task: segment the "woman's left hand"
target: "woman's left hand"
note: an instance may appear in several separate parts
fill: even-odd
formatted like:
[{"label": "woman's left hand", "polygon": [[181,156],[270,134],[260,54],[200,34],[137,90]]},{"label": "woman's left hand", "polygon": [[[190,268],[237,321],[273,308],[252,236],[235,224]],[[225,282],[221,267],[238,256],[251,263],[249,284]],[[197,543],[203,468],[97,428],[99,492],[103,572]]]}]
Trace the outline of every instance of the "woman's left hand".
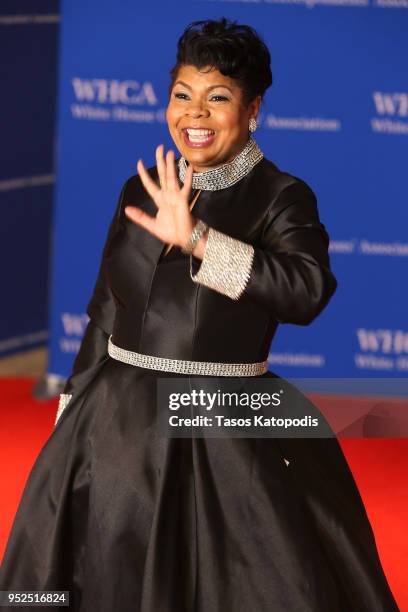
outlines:
[{"label": "woman's left hand", "polygon": [[170,150],[164,158],[164,145],[159,145],[156,150],[157,169],[161,187],[159,188],[148,173],[142,161],[138,161],[137,168],[143,185],[157,207],[157,215],[153,217],[135,206],[125,206],[125,213],[130,220],[141,226],[163,242],[183,247],[189,238],[194,227],[196,221],[190,211],[189,206],[189,198],[191,190],[193,174],[193,169],[191,163],[187,168],[184,185],[180,188],[178,182],[175,165],[175,159],[174,152]]}]

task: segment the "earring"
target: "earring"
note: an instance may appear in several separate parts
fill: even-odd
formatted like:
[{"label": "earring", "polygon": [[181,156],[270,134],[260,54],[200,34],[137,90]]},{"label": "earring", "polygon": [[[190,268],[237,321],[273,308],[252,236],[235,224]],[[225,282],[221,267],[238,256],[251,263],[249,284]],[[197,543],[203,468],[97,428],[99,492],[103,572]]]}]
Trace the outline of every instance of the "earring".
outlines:
[{"label": "earring", "polygon": [[256,131],[257,127],[257,122],[255,118],[250,118],[248,127],[250,132],[252,133]]}]

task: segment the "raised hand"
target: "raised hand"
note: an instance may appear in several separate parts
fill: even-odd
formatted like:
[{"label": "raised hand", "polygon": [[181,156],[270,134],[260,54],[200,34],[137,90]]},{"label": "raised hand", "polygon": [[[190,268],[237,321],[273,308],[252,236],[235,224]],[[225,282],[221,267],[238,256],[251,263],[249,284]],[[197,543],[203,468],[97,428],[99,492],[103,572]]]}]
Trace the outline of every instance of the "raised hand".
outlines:
[{"label": "raised hand", "polygon": [[170,150],[164,158],[164,145],[159,145],[156,150],[157,169],[161,187],[158,187],[150,176],[141,159],[137,164],[137,169],[143,185],[157,207],[157,213],[155,217],[151,216],[135,206],[125,206],[125,213],[130,220],[141,226],[163,242],[180,246],[184,246],[188,239],[195,224],[195,220],[189,209],[189,198],[191,190],[193,174],[193,169],[191,163],[187,168],[184,185],[180,189],[177,178],[174,152]]}]

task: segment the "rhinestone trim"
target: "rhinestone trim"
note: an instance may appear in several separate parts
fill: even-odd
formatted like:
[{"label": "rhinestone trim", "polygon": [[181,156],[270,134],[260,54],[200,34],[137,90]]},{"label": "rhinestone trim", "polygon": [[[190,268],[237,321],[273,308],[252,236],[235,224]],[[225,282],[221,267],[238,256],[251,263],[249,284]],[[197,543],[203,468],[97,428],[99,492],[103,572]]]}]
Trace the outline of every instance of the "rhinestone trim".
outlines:
[{"label": "rhinestone trim", "polygon": [[234,300],[239,300],[250,278],[254,255],[254,246],[233,238],[210,227],[203,257],[198,271],[194,276],[192,268],[192,256],[190,256],[190,275],[193,281],[204,285],[221,293]]},{"label": "rhinestone trim", "polygon": [[190,374],[212,376],[245,376],[249,377],[264,374],[268,369],[268,364],[267,360],[262,362],[250,363],[229,363],[193,361],[165,358],[147,355],[127,350],[119,347],[114,344],[111,339],[112,335],[108,338],[108,353],[112,358],[127,364],[149,369],[184,374]]},{"label": "rhinestone trim", "polygon": [[203,220],[198,219],[194,228],[193,229],[188,241],[186,245],[181,249],[184,254],[191,254],[197,244],[202,236],[208,231],[208,225],[202,221]]},{"label": "rhinestone trim", "polygon": [[[229,187],[235,184],[250,172],[254,167],[264,156],[254,139],[251,136],[242,150],[233,160],[222,165],[203,172],[193,173],[192,188],[211,191],[215,191]],[[184,183],[186,172],[188,166],[185,158],[181,157],[178,161],[179,178]]]},{"label": "rhinestone trim", "polygon": [[54,426],[56,425],[60,417],[67,406],[72,397],[72,394],[60,394],[59,399],[58,408],[57,412]]}]

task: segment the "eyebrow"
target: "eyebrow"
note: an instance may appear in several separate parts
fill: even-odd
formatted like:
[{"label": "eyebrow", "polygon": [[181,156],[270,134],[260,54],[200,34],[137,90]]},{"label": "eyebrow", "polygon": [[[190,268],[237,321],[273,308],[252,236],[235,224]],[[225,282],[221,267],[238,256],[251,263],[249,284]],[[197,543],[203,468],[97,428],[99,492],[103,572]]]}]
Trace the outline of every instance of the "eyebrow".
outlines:
[{"label": "eyebrow", "polygon": [[[213,89],[222,87],[227,89],[232,93],[233,93],[232,89],[228,86],[223,84],[215,84],[217,85],[213,85],[207,88],[207,91],[209,91]],[[190,91],[193,88],[186,83],[180,80],[178,81],[176,81],[175,85],[179,84],[189,89]]]}]

